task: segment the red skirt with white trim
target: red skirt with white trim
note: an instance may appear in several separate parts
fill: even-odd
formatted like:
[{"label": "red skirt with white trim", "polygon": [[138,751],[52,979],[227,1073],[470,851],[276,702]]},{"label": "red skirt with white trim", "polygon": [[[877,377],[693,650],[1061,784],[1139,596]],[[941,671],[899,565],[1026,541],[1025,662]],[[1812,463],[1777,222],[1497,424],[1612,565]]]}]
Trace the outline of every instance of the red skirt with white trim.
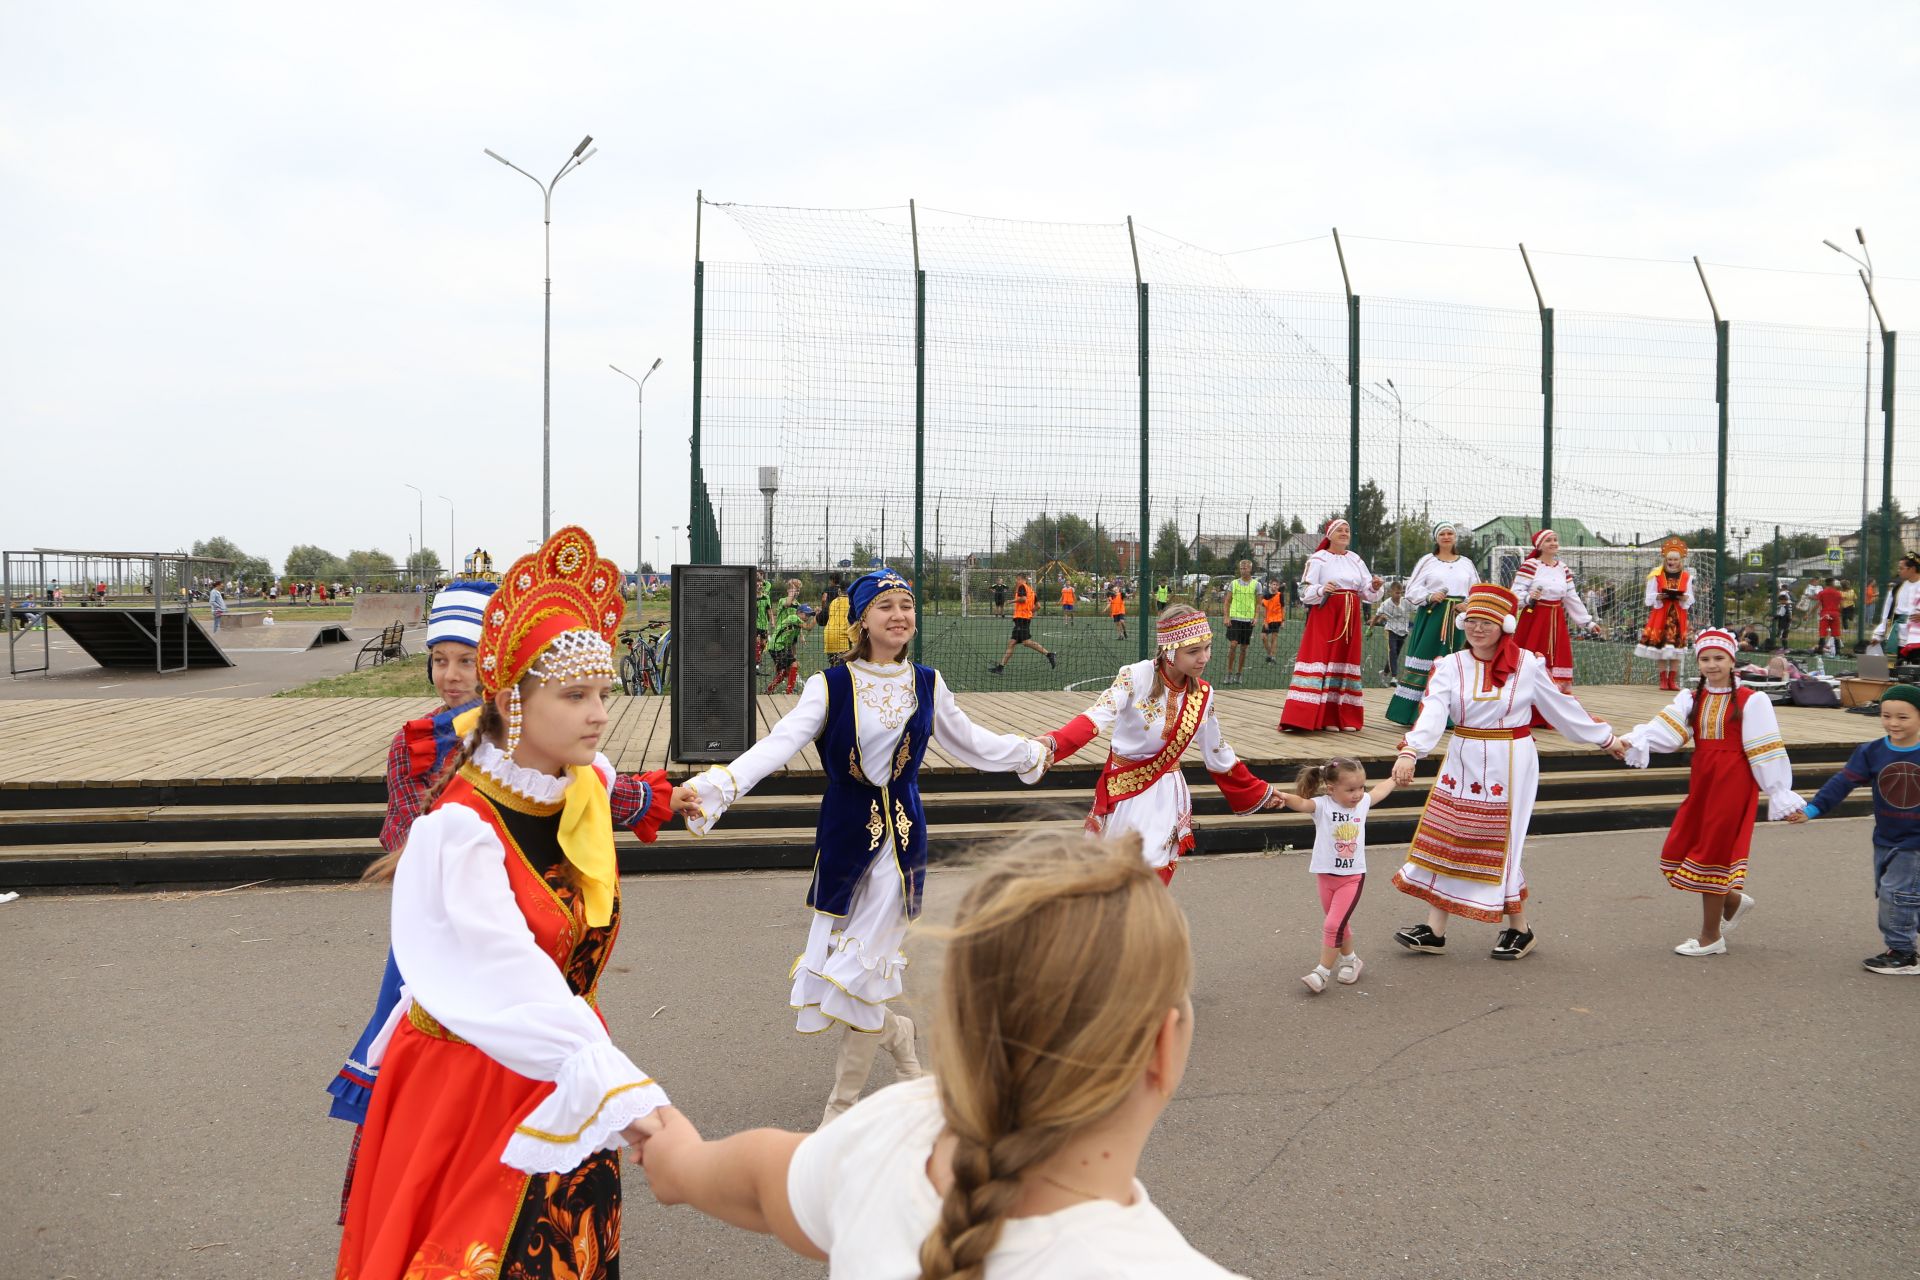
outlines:
[{"label": "red skirt with white trim", "polygon": [[1329,729],[1359,730],[1364,724],[1362,649],[1364,632],[1359,594],[1352,591],[1329,591],[1324,602],[1310,609],[1279,726],[1283,730],[1314,731]]}]

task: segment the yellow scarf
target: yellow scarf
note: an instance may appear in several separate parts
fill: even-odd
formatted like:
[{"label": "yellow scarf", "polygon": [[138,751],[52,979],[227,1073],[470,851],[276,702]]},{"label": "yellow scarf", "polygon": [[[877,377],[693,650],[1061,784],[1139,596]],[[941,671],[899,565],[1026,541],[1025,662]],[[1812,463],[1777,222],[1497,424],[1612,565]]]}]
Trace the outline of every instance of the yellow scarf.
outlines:
[{"label": "yellow scarf", "polygon": [[[617,893],[617,860],[613,838],[609,790],[593,765],[571,766],[573,777],[566,790],[557,839],[565,858],[580,874],[587,923],[593,927],[604,927],[611,922],[612,904]],[[464,739],[473,732],[480,717],[480,707],[475,707],[453,719],[453,730]]]},{"label": "yellow scarf", "polygon": [[587,925],[602,928],[611,922],[612,907],[617,891],[617,866],[608,789],[602,777],[591,764],[571,766],[573,777],[566,790],[557,838],[566,860],[580,873]]}]

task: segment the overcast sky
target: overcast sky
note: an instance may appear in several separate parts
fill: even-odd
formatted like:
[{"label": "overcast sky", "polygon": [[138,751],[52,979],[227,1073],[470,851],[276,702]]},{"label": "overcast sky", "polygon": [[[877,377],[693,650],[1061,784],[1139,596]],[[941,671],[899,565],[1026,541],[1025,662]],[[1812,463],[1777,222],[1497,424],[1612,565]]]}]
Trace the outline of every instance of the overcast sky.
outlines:
[{"label": "overcast sky", "polygon": [[[1526,240],[1554,306],[1697,318],[1706,307],[1688,257],[1708,260],[1722,311],[1735,319],[1859,326],[1861,289],[1821,241],[1867,228],[1889,325],[1920,331],[1920,5],[1888,0],[1825,16],[1804,5],[1742,3],[1285,6],[1097,4],[517,5],[11,3],[0,48],[0,424],[0,545],[156,549],[219,533],[278,564],[294,542],[405,553],[419,523],[410,482],[424,490],[427,543],[517,553],[539,532],[541,229],[534,186],[481,154],[488,146],[545,178],[587,132],[602,150],[558,188],[553,239],[554,517],[586,524],[623,567],[634,558],[634,388],[606,368],[666,361],[647,387],[644,553],[685,518],[694,198],[844,208],[905,203],[1026,219],[1139,223],[1214,251],[1245,250],[1343,231],[1358,293],[1524,307],[1533,299],[1512,243]],[[1338,290],[1329,241],[1232,254],[1240,278],[1267,288]]]}]

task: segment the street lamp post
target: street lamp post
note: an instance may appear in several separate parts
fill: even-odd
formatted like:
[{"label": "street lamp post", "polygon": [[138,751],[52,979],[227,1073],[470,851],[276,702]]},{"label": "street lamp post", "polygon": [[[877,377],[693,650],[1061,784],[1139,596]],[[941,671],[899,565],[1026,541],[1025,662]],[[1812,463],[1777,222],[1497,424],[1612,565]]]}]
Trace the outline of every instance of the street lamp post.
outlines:
[{"label": "street lamp post", "polygon": [[1399,578],[1402,573],[1403,562],[1402,541],[1402,526],[1404,519],[1402,472],[1404,429],[1404,403],[1391,378],[1387,378],[1380,386],[1395,398],[1397,413],[1395,491],[1395,523],[1394,538],[1395,560],[1395,577]]},{"label": "street lamp post", "polygon": [[[1866,629],[1865,585],[1871,581],[1867,544],[1867,525],[1869,510],[1869,486],[1872,421],[1872,351],[1875,322],[1872,304],[1873,267],[1862,229],[1856,226],[1856,237],[1865,258],[1855,255],[1829,239],[1822,241],[1826,246],[1850,260],[1863,269],[1869,297],[1865,346],[1863,405],[1863,452],[1861,520],[1858,538],[1862,605],[1857,614],[1857,643],[1864,644]],[[1883,512],[1883,518],[1891,519],[1891,512]]]},{"label": "street lamp post", "polygon": [[551,371],[551,194],[560,179],[584,163],[597,149],[588,150],[593,136],[587,135],[579,144],[549,182],[545,183],[490,149],[484,149],[485,154],[533,181],[543,195],[543,222],[545,230],[545,310],[543,344],[543,439],[542,462],[542,540],[551,534],[551,431],[550,408]]},{"label": "street lamp post", "polygon": [[[403,481],[404,486],[413,490],[417,496],[417,505],[419,538],[416,544],[417,549],[422,555],[423,561],[426,545],[424,535],[424,493],[419,487]],[[408,569],[411,574],[412,568],[409,564]]]},{"label": "street lamp post", "polygon": [[637,465],[636,496],[636,556],[634,569],[637,596],[641,564],[644,560],[644,538],[642,521],[644,469],[643,443],[644,435],[644,383],[661,365],[664,358],[657,358],[639,379],[610,363],[608,368],[637,385],[637,417],[636,440]]},{"label": "street lamp post", "polygon": [[675,525],[671,526],[672,533],[673,549],[669,554],[670,559],[677,557],[679,536],[682,526]]},{"label": "street lamp post", "polygon": [[455,523],[456,510],[453,500],[444,495],[435,495],[441,500],[447,502],[449,509],[449,560],[446,567],[446,574],[449,581],[453,580],[456,573],[457,555],[457,541]]}]

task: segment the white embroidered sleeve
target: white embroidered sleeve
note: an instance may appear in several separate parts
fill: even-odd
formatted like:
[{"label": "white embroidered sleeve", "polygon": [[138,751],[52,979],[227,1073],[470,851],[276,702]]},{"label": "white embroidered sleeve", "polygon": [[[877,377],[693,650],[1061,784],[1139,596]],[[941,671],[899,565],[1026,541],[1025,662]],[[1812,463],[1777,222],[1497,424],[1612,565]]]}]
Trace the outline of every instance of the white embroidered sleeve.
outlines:
[{"label": "white embroidered sleeve", "polygon": [[1040,742],[1017,734],[999,734],[974,725],[960,708],[944,680],[936,672],[934,687],[934,739],[942,749],[971,767],[986,772],[1012,772],[1030,786],[1044,775],[1047,762],[1046,749]]},{"label": "white embroidered sleeve", "polygon": [[1304,568],[1298,592],[1301,603],[1310,607],[1320,604],[1325,597],[1326,591],[1327,555],[1317,552],[1310,556]]},{"label": "white embroidered sleeve", "polygon": [[1654,608],[1660,603],[1661,575],[1657,573],[1646,578],[1644,594],[1644,606],[1650,610]]},{"label": "white embroidered sleeve", "polygon": [[[1523,696],[1529,698],[1533,707],[1560,733],[1571,740],[1598,747],[1605,747],[1614,737],[1609,725],[1594,719],[1573,695],[1561,691],[1550,678],[1544,660],[1530,653],[1523,653],[1521,668],[1513,678],[1526,681]],[[1576,597],[1568,595],[1569,602]]]},{"label": "white embroidered sleeve", "polygon": [[1752,773],[1761,792],[1768,800],[1768,821],[1779,821],[1805,808],[1807,801],[1793,790],[1792,766],[1779,729],[1777,715],[1771,702],[1763,696],[1756,694],[1749,697],[1741,712],[1743,744]]},{"label": "white embroidered sleeve", "polygon": [[1631,768],[1647,768],[1652,754],[1673,753],[1685,746],[1690,736],[1689,726],[1694,693],[1691,688],[1683,688],[1671,702],[1650,721],[1636,726],[1622,736],[1629,746],[1625,762]]},{"label": "white embroidered sleeve", "polygon": [[771,729],[767,735],[727,766],[714,766],[691,780],[701,805],[701,814],[687,814],[688,829],[697,836],[707,835],[729,806],[790,760],[816,738],[825,722],[828,698],[824,674],[815,673],[806,680],[799,703]]},{"label": "white embroidered sleeve", "polygon": [[1458,690],[1460,663],[1448,656],[1434,662],[1426,691],[1422,699],[1415,723],[1406,733],[1400,752],[1420,758],[1431,752],[1447,729],[1450,709]]},{"label": "white embroidered sleeve", "polygon": [[1237,755],[1231,745],[1227,743],[1217,713],[1217,702],[1210,696],[1206,713],[1196,737],[1205,766],[1209,773],[1219,774],[1228,773],[1239,763]]},{"label": "white embroidered sleeve", "polygon": [[416,821],[394,879],[391,928],[394,957],[405,975],[407,997],[446,1028],[516,1074],[553,1083],[554,1089],[516,1128],[500,1154],[501,1162],[526,1173],[567,1172],[596,1151],[623,1146],[622,1129],[669,1101],[664,1090],[614,1046],[593,1008],[572,992],[554,960],[539,947],[513,895],[500,842],[479,817],[466,807],[452,804]]},{"label": "white embroidered sleeve", "polygon": [[1562,600],[1569,619],[1574,625],[1584,628],[1592,625],[1593,619],[1573,580],[1571,570],[1566,570],[1566,590]]}]

